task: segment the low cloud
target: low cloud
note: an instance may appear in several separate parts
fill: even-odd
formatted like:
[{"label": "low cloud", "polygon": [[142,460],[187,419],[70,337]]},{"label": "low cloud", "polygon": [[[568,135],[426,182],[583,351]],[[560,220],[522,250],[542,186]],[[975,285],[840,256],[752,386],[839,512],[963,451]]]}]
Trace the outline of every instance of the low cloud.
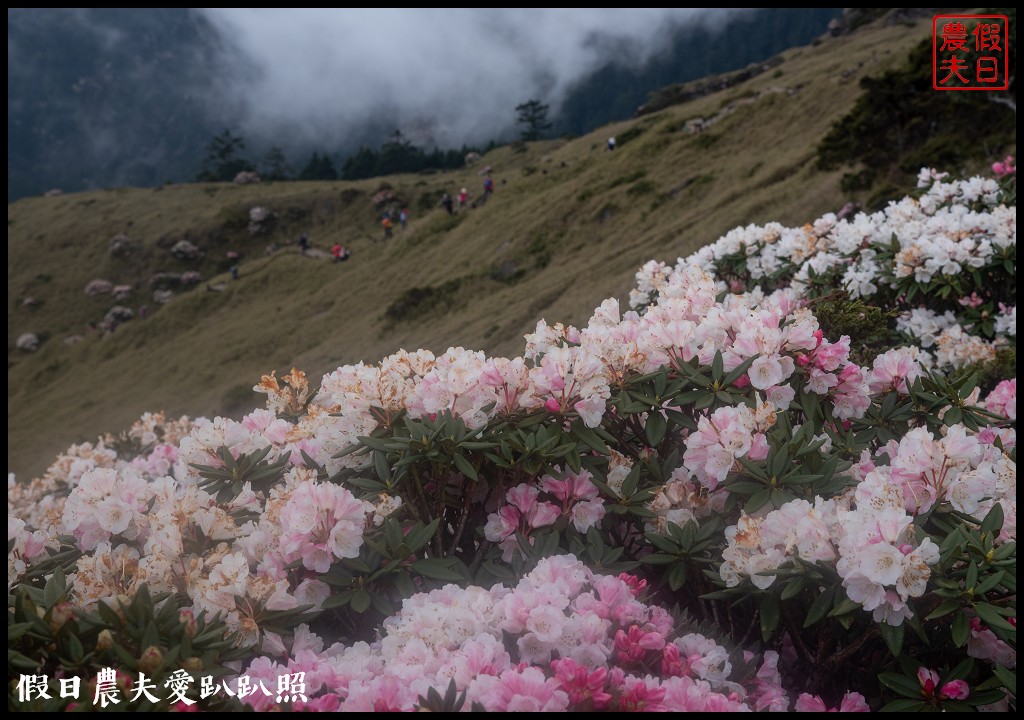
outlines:
[{"label": "low cloud", "polygon": [[700,26],[713,30],[739,11],[682,9],[208,9],[201,11],[218,30],[227,49],[216,84],[221,97],[243,107],[237,124],[245,133],[290,145],[293,140],[332,146],[351,144],[354,136],[389,133],[398,127],[416,142],[453,146],[492,139],[514,126],[516,104],[537,97],[556,108],[575,83],[610,60],[638,65],[665,48],[671,33],[681,25]]}]

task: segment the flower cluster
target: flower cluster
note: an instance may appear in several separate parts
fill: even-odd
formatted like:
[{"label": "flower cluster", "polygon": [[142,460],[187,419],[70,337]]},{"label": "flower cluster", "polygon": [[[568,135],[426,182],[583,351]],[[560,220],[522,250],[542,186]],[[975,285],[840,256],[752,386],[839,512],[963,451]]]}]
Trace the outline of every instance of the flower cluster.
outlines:
[{"label": "flower cluster", "polygon": [[[638,601],[626,580],[594,573],[572,556],[546,557],[511,589],[499,584],[490,588],[449,586],[407,598],[400,612],[384,621],[381,639],[371,644],[336,645],[324,650],[324,643],[304,630],[298,632],[290,650],[281,645],[281,661],[260,657],[242,673],[269,682],[282,673],[306,672],[307,709],[358,711],[414,710],[431,689],[445,690],[452,681],[468,703],[492,712],[588,710],[650,711],[744,711],[755,694],[733,679],[729,651],[699,633],[675,635],[673,618],[661,608]],[[246,699],[258,710],[270,709],[274,701],[259,694]]]},{"label": "flower cluster", "polygon": [[[112,613],[134,598],[172,597],[187,618],[216,618],[249,663],[243,672],[253,682],[304,673],[309,693],[293,709],[412,710],[453,683],[469,710],[790,710],[844,709],[861,711],[878,686],[855,679],[814,677],[823,657],[842,657],[854,622],[864,644],[858,663],[886,652],[879,627],[917,626],[920,612],[954,615],[952,635],[928,646],[906,634],[904,653],[930,668],[955,666],[965,654],[987,661],[971,678],[993,683],[988,667],[1009,667],[1015,624],[1015,379],[991,376],[993,361],[1015,344],[1015,208],[1002,205],[1003,187],[986,180],[952,181],[930,171],[922,176],[923,195],[842,220],[830,215],[796,230],[777,224],[739,228],[674,267],[654,261],[641,268],[629,311],[606,299],[581,328],[539,321],[521,357],[501,358],[456,346],[443,353],[399,351],[379,362],[346,365],[312,383],[301,370],[265,375],[255,386],[267,404],[240,419],[143,417],[126,433],[71,447],[38,479],[8,482],[9,588],[39,594],[48,577],[67,608]],[[865,345],[854,330],[833,332],[828,306],[838,292],[895,309],[882,347]],[[942,703],[990,704],[997,699],[930,676],[885,684]],[[716,631],[743,637],[759,626],[767,649],[759,656],[728,650]],[[682,635],[672,615],[644,598],[647,590],[697,617]],[[263,710],[261,693],[245,699]]]},{"label": "flower cluster", "polygon": [[939,559],[938,548],[929,536],[918,541],[913,517],[928,511],[938,502],[946,502],[958,512],[984,515],[998,502],[1008,519],[997,542],[1007,542],[1015,539],[1015,464],[1001,449],[982,443],[980,435],[969,435],[963,426],[955,425],[939,440],[920,427],[883,450],[890,454],[889,463],[873,466],[855,487],[839,498],[790,501],[778,509],[759,516],[744,515],[724,532],[728,541],[719,573],[728,586],[736,586],[746,577],[758,588],[767,589],[777,580],[775,570],[799,560],[830,565],[836,569],[850,598],[875,615],[875,620],[897,626],[913,615],[906,600],[924,595],[932,567]]},{"label": "flower cluster", "polygon": [[[737,228],[677,264],[676,270],[695,264],[716,275],[732,293],[755,287],[795,289],[800,297],[820,297],[836,290],[901,311],[896,326],[901,335],[925,349],[940,346],[936,360],[940,368],[951,369],[992,359],[997,349],[1015,336],[1015,305],[1009,302],[1014,289],[1001,278],[1014,273],[1016,238],[1016,207],[1003,205],[1004,190],[994,179],[975,178],[946,182],[947,174],[925,169],[918,178],[922,196],[893,202],[883,211],[840,219],[831,213],[797,229],[775,223]],[[629,298],[632,308],[644,308],[662,293],[672,270],[661,263],[650,262],[637,273],[637,286]],[[992,167],[1000,177],[1012,177],[1015,170],[1011,159]]]}]

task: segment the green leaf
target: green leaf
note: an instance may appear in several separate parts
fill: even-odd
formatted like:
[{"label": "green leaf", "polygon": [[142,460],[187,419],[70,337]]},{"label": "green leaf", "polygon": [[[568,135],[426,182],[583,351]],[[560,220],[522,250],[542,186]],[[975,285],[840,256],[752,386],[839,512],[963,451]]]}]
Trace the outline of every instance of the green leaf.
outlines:
[{"label": "green leaf", "polygon": [[951,670],[947,673],[943,674],[942,679],[943,683],[954,680],[963,679],[967,678],[973,672],[974,663],[973,659],[969,657],[964,659]]},{"label": "green leaf", "polygon": [[678,591],[686,582],[688,573],[688,569],[685,563],[679,562],[670,569],[666,576],[669,586],[672,591]]},{"label": "green leaf", "polygon": [[361,588],[354,591],[350,603],[350,605],[353,611],[361,614],[367,611],[370,607],[372,600],[370,593]]},{"label": "green leaf", "polygon": [[416,573],[428,578],[445,581],[459,581],[463,579],[461,575],[454,571],[451,567],[455,564],[455,559],[430,558],[417,560],[412,563],[410,567]]},{"label": "green leaf", "polygon": [[648,416],[645,428],[645,433],[648,443],[651,447],[655,447],[659,446],[665,437],[667,429],[667,422],[659,410],[655,409],[650,412]]},{"label": "green leaf", "polygon": [[880,712],[897,712],[920,711],[926,708],[925,703],[919,700],[903,699],[897,699],[887,704],[881,708]]},{"label": "green leaf", "polygon": [[979,569],[976,562],[972,560],[967,570],[966,579],[966,587],[973,590],[976,586],[978,581]]},{"label": "green leaf", "polygon": [[882,637],[893,656],[898,657],[902,650],[905,633],[905,625],[893,626],[883,622],[879,626]]},{"label": "green leaf", "polygon": [[951,625],[951,633],[953,642],[956,647],[963,647],[969,636],[970,626],[970,622],[967,614],[961,611],[954,616]]},{"label": "green leaf", "polygon": [[1016,679],[1015,672],[1002,666],[997,665],[992,668],[993,673],[1010,693],[1016,697]]},{"label": "green leaf", "polygon": [[754,355],[746,360],[727,374],[723,380],[723,385],[728,387],[733,385],[744,373],[746,373],[753,361],[757,359],[760,355]]},{"label": "green leaf", "polygon": [[381,481],[386,483],[390,481],[391,477],[391,470],[387,460],[385,452],[374,450],[373,455],[373,459],[375,471],[378,477]]},{"label": "green leaf", "polygon": [[975,596],[980,596],[989,592],[1001,584],[1006,574],[1004,570],[999,570],[990,575],[976,586],[975,591]]},{"label": "green leaf", "polygon": [[573,435],[593,450],[603,455],[610,455],[611,451],[594,431],[586,426],[581,420],[577,420],[572,425],[572,429]]},{"label": "green leaf", "polygon": [[833,585],[816,598],[808,609],[803,628],[810,627],[824,619],[831,610],[838,586]]},{"label": "green leaf", "polygon": [[959,599],[951,599],[943,602],[924,619],[931,620],[944,616],[957,610],[961,607],[961,603]]},{"label": "green leaf", "polygon": [[44,606],[48,609],[53,607],[58,604],[66,592],[66,580],[62,569],[58,566],[44,586],[43,597]]},{"label": "green leaf", "polygon": [[465,475],[472,480],[476,481],[478,477],[477,471],[473,467],[466,458],[461,455],[457,454],[452,456],[455,466]]},{"label": "green leaf", "polygon": [[779,449],[774,453],[773,457],[769,459],[769,469],[770,475],[777,478],[781,476],[789,463],[789,454],[787,446]]},{"label": "green leaf", "polygon": [[806,584],[806,578],[802,576],[798,576],[791,579],[786,585],[780,595],[780,600],[788,600],[797,596],[804,588]]},{"label": "green leaf", "polygon": [[981,533],[989,535],[997,532],[1002,528],[1004,520],[1004,514],[1001,505],[996,503],[985,517],[981,525]]},{"label": "green leaf", "polygon": [[751,514],[755,512],[767,504],[770,498],[770,490],[767,488],[763,488],[750,497],[744,506],[744,512]]},{"label": "green leaf", "polygon": [[724,360],[721,350],[715,352],[716,353],[713,359],[712,366],[712,379],[716,381],[721,381],[724,376]]},{"label": "green leaf", "polygon": [[779,624],[780,620],[780,606],[778,598],[773,594],[767,594],[762,598],[760,606],[760,621],[763,639],[765,642],[769,641]]},{"label": "green leaf", "polygon": [[878,675],[879,682],[902,696],[910,698],[920,698],[922,690],[920,683],[915,679],[911,679],[903,675],[895,673],[882,673]]},{"label": "green leaf", "polygon": [[664,553],[654,553],[640,558],[641,563],[652,565],[664,565],[673,563],[681,560],[676,555]]},{"label": "green leaf", "polygon": [[384,533],[388,548],[393,555],[402,543],[403,539],[403,535],[401,525],[393,518],[389,518],[384,525]]},{"label": "green leaf", "polygon": [[1011,625],[1003,616],[999,614],[994,606],[986,603],[976,603],[973,607],[980,620],[991,628],[995,629],[999,629],[1015,633],[1015,627]]}]

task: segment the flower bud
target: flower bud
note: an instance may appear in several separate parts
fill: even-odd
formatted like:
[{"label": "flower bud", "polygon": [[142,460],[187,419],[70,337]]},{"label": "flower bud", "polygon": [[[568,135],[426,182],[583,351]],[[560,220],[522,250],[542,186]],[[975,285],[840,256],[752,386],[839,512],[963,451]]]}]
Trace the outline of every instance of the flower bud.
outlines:
[{"label": "flower bud", "polygon": [[155,674],[163,663],[163,655],[160,649],[155,646],[149,646],[142,654],[139,660],[139,670],[148,674]]},{"label": "flower bud", "polygon": [[96,650],[101,652],[103,651],[110,650],[113,646],[113,637],[111,631],[108,629],[103,629],[98,636],[96,646]]},{"label": "flower bud", "polygon": [[70,603],[65,602],[54,606],[50,615],[50,626],[51,633],[56,634],[74,615],[73,609]]},{"label": "flower bud", "polygon": [[183,661],[182,666],[184,670],[193,675],[197,675],[203,670],[203,664],[201,659],[195,656],[191,656]]},{"label": "flower bud", "polygon": [[186,608],[179,611],[179,620],[185,627],[184,629],[185,633],[189,639],[193,639],[195,637],[197,630],[197,625],[194,612],[191,608]]}]

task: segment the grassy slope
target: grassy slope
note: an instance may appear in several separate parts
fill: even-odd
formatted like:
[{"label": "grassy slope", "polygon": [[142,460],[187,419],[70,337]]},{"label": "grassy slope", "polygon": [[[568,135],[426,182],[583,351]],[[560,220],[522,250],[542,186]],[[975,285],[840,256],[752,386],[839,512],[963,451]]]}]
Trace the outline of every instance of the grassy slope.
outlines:
[{"label": "grassy slope", "polygon": [[[9,206],[9,437],[8,468],[20,476],[39,472],[67,444],[124,428],[145,409],[192,414],[239,413],[261,402],[249,389],[265,371],[297,365],[314,378],[340,364],[380,358],[400,347],[444,351],[450,344],[515,355],[539,318],[580,324],[605,296],[626,297],[636,268],[651,257],[673,261],[739,224],[806,221],[843,204],[839,175],[814,171],[814,147],[831,124],[853,106],[860,78],[903,58],[902,40],[927,35],[927,22],[910,31],[905,26],[877,27],[786,53],[781,75],[771,71],[741,86],[574,140],[531,144],[524,154],[501,147],[483,160],[494,167],[498,190],[489,204],[450,220],[440,209],[418,210],[421,195],[481,186],[475,169],[441,175],[388,177],[387,181],[408,201],[415,220],[387,244],[369,242],[379,234],[370,197],[381,181],[237,186],[187,185],[153,189],[125,189],[22,200]],[[185,269],[154,242],[163,235],[183,236],[192,231],[213,257],[233,247],[246,253],[241,279],[219,293],[200,289],[182,295],[144,321],[130,322],[106,340],[93,335],[74,347],[61,343],[114,304],[109,297],[87,299],[81,291],[92,277],[144,283],[153,270]],[[265,239],[249,239],[243,226],[246,209],[255,204],[269,205],[285,219],[275,238],[282,242],[306,229],[320,249],[338,240],[355,251],[351,261],[340,266],[299,256],[293,247],[264,258]],[[461,282],[438,308],[416,320],[387,323],[384,310],[410,287],[438,287],[456,278]],[[700,136],[679,129],[687,118],[713,115],[733,100],[748,101]],[[141,257],[128,262],[108,256],[108,240],[123,231],[146,247]],[[39,352],[27,356],[13,346],[25,330],[49,334]],[[509,261],[526,273],[514,283],[492,280],[490,270]],[[604,140],[638,126],[645,130],[611,155],[604,150]],[[750,102],[753,92],[798,87],[797,94],[767,93]],[[44,302],[31,311],[20,304],[27,294]]]}]

